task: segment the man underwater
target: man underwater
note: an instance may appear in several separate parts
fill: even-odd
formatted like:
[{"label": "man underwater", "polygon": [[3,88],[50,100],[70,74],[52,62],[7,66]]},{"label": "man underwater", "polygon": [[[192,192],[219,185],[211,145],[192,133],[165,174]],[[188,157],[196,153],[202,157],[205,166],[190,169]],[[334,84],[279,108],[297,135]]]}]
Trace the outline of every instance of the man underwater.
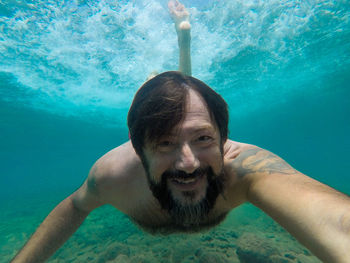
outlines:
[{"label": "man underwater", "polygon": [[48,258],[73,234],[92,210],[106,204],[112,205],[125,214],[144,229],[154,233],[197,232],[220,223],[231,210],[247,201],[261,209],[285,228],[304,245],[324,262],[350,262],[350,198],[343,194],[297,171],[279,157],[257,146],[236,142],[228,139],[228,114],[227,105],[220,95],[198,79],[191,77],[190,44],[190,27],[187,10],[178,1],[169,1],[169,8],[174,20],[179,41],[180,55],[179,72],[172,71],[163,73],[148,80],[137,92],[128,114],[128,124],[131,140],[105,154],[93,166],[87,179],[79,189],[60,203],[48,216],[12,262],[43,262]]}]

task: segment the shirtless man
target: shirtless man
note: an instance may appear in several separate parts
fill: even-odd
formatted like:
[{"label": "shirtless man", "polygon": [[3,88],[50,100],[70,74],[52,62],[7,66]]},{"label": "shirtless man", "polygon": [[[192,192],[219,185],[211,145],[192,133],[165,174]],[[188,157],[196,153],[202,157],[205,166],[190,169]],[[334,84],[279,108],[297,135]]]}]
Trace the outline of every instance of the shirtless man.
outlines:
[{"label": "shirtless man", "polygon": [[[227,138],[228,112],[226,102],[214,91],[201,81],[179,72],[165,72],[146,82],[136,94],[128,115],[128,123],[131,140],[107,153],[94,164],[87,179],[79,189],[60,203],[48,216],[12,262],[43,262],[59,248],[77,229],[92,210],[105,204],[110,204],[129,216],[133,221],[143,228],[154,233],[197,232],[220,223],[228,212],[245,202],[250,202],[264,211],[284,227],[302,243],[324,262],[337,263],[350,263],[350,199],[345,195],[297,171],[279,157],[259,147],[232,141]],[[178,34],[189,34],[190,26],[187,20],[182,20],[180,15],[188,12],[177,2],[170,2],[170,9],[176,17],[175,22]],[[180,68],[190,74],[190,66],[181,64],[189,61],[180,57]],[[179,37],[179,45],[186,45],[186,38]]]}]

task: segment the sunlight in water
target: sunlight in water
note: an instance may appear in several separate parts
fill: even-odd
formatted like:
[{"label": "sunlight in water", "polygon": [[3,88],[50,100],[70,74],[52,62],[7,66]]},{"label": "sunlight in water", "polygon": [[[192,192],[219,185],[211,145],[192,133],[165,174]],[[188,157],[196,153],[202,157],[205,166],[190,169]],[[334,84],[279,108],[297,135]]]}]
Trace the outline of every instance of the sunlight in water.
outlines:
[{"label": "sunlight in water", "polygon": [[[33,4],[1,5],[2,13],[8,14],[0,17],[0,53],[1,81],[11,85],[0,92],[1,99],[25,104],[62,115],[71,115],[83,118],[102,115],[114,123],[117,110],[128,108],[134,93],[152,71],[177,70],[177,44],[175,31],[167,9],[166,1],[54,1],[42,1]],[[350,10],[347,4],[333,1],[211,1],[204,5],[199,1],[185,3],[190,7],[192,26],[192,41],[193,75],[203,80],[227,97],[238,102],[234,113],[248,114],[268,105],[278,104],[299,91],[307,89],[310,94],[319,92],[319,81],[325,74],[338,73],[340,64],[349,64],[349,19]]]}]

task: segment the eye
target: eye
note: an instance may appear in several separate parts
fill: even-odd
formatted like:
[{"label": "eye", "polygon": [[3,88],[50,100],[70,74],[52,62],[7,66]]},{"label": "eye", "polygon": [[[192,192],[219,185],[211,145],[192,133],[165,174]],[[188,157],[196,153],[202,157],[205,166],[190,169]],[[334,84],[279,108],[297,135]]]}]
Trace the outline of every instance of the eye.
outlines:
[{"label": "eye", "polygon": [[156,146],[157,150],[164,152],[169,151],[170,151],[175,147],[175,143],[171,141],[167,140],[163,140],[165,141],[160,141]]},{"label": "eye", "polygon": [[199,142],[208,142],[212,140],[212,137],[205,135],[203,135],[197,138],[198,143]]},{"label": "eye", "polygon": [[162,141],[158,143],[158,146],[163,147],[165,147],[173,145],[174,144],[170,141]]}]

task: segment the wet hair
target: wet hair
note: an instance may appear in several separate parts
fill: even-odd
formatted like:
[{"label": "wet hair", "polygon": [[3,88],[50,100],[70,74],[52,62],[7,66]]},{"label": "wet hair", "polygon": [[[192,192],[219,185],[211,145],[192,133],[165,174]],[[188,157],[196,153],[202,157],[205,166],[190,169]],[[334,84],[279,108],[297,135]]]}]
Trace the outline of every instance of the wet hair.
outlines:
[{"label": "wet hair", "polygon": [[169,134],[175,126],[183,120],[186,112],[186,102],[188,95],[190,89],[197,92],[203,99],[207,105],[208,110],[212,118],[215,122],[219,130],[222,145],[226,141],[228,134],[228,108],[227,104],[220,95],[203,82],[193,77],[185,75],[176,71],[169,71],[158,75],[145,83],[141,87],[137,92],[130,108],[127,119],[131,142],[137,154],[142,157],[143,155],[143,150],[146,141],[151,142],[155,142],[165,135]]}]

